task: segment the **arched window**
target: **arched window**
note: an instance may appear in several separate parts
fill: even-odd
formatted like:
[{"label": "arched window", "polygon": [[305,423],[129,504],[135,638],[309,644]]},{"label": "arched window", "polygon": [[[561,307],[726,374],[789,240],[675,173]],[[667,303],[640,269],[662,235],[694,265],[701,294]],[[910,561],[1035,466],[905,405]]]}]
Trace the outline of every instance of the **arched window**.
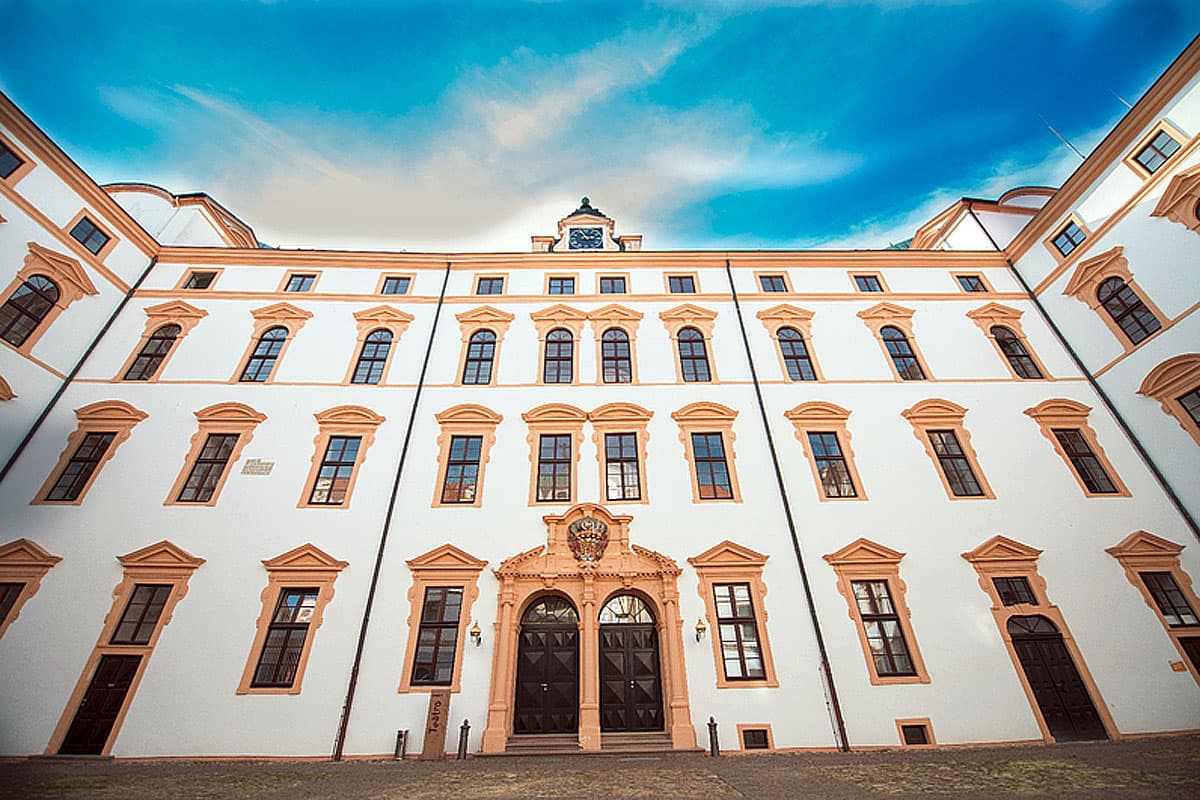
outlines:
[{"label": "arched window", "polygon": [[1024,345],[1014,332],[1004,326],[992,326],[990,331],[1001,351],[1010,364],[1013,370],[1019,377],[1029,379],[1042,379],[1043,375]]},{"label": "arched window", "polygon": [[0,308],[0,338],[19,348],[60,298],[60,291],[57,285],[44,275],[33,275],[24,282]]},{"label": "arched window", "polygon": [[472,334],[469,341],[462,382],[466,384],[490,384],[496,347],[496,334],[489,330],[480,330]]},{"label": "arched window", "polygon": [[711,375],[703,336],[697,329],[688,327],[680,330],[678,336],[679,357],[682,377],[685,382],[707,382],[711,380]]},{"label": "arched window", "polygon": [[601,347],[602,377],[603,383],[632,383],[632,362],[629,335],[624,331],[617,328],[611,328],[602,335]]},{"label": "arched window", "polygon": [[387,360],[393,338],[391,331],[384,329],[379,329],[370,333],[365,339],[351,382],[357,384],[378,384],[381,379]]},{"label": "arched window", "polygon": [[601,625],[614,624],[652,624],[656,621],[653,612],[647,604],[640,598],[634,595],[623,594],[615,596],[606,602],[599,615],[599,621]]},{"label": "arched window", "polygon": [[269,329],[263,333],[253,351],[239,380],[243,382],[265,382],[270,377],[278,357],[289,334],[288,328],[281,326],[277,326]]},{"label": "arched window", "polygon": [[1100,284],[1097,294],[1100,303],[1133,344],[1139,343],[1161,328],[1161,324],[1137,294],[1119,277],[1112,277]]},{"label": "arched window", "polygon": [[144,381],[152,378],[175,343],[182,330],[181,326],[172,323],[160,327],[149,337],[124,376],[124,380]]},{"label": "arched window", "polygon": [[907,338],[901,330],[892,326],[885,326],[880,331],[883,341],[899,375],[904,380],[925,380],[925,375]]},{"label": "arched window", "polygon": [[544,354],[544,382],[548,384],[553,383],[571,383],[573,379],[573,336],[569,331],[561,328],[550,331],[546,339]]},{"label": "arched window", "polygon": [[795,329],[788,327],[778,329],[777,336],[779,346],[789,378],[794,381],[812,381],[817,379],[808,350],[801,334]]}]

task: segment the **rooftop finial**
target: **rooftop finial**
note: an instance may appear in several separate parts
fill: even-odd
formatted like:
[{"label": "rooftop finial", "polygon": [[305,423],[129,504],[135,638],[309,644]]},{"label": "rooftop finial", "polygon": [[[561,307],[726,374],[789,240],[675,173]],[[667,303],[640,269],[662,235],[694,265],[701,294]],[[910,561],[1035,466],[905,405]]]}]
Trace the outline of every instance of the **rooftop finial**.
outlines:
[{"label": "rooftop finial", "polygon": [[587,195],[581,198],[581,207],[590,207],[590,199]]}]

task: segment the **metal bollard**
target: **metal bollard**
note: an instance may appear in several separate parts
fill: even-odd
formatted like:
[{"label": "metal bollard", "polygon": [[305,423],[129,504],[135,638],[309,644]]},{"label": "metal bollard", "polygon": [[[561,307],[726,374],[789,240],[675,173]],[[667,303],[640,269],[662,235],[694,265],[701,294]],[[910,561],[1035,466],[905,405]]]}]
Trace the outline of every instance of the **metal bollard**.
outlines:
[{"label": "metal bollard", "polygon": [[457,760],[463,760],[467,758],[468,739],[470,728],[469,720],[464,720],[460,728],[457,755]]},{"label": "metal bollard", "polygon": [[717,724],[714,717],[710,716],[710,719],[707,724],[709,733],[709,742],[710,756],[715,757],[720,755],[720,751],[718,739]]},{"label": "metal bollard", "polygon": [[395,760],[401,760],[405,757],[407,746],[407,742],[409,731],[406,729],[397,731],[395,750],[394,756]]}]

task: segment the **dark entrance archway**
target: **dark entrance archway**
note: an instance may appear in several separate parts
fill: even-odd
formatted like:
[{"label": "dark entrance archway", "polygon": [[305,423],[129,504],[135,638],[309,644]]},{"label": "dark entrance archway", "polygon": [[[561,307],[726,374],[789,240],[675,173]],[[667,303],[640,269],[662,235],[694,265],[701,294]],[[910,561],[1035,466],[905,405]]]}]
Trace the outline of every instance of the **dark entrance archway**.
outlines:
[{"label": "dark entrance archway", "polygon": [[600,656],[599,660],[601,728],[604,732],[627,732],[662,731],[664,727],[659,660],[658,634],[653,613],[648,605],[636,595],[624,594],[615,596],[606,603],[599,615]]},{"label": "dark entrance archway", "polygon": [[568,599],[551,594],[534,601],[522,616],[519,639],[513,729],[514,734],[544,734],[573,733],[578,730],[579,692],[579,639],[578,614]]},{"label": "dark entrance archway", "polygon": [[1057,741],[1108,739],[1107,734],[1086,687],[1057,627],[1046,617],[1038,615],[1012,617],[1006,625],[1014,648],[1047,727]]}]

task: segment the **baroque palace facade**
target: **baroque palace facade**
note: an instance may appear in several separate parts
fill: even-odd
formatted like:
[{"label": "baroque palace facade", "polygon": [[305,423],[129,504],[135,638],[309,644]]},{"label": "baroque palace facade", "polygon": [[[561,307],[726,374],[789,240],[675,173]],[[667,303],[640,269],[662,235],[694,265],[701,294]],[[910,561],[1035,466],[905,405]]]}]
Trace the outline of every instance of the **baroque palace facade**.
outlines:
[{"label": "baroque palace facade", "polygon": [[921,228],[908,249],[846,252],[652,252],[586,200],[526,254],[429,254],[271,249],[213,199],[134,184],[99,186],[5,97],[0,102],[0,755],[365,757],[392,753],[398,728],[414,731],[409,752],[452,752],[459,722],[470,720],[469,752],[698,748],[714,718],[724,751],[1113,739],[1200,729],[1200,540],[1200,40],[1194,41],[1060,189],[1017,188],[995,201],[963,199]]}]

